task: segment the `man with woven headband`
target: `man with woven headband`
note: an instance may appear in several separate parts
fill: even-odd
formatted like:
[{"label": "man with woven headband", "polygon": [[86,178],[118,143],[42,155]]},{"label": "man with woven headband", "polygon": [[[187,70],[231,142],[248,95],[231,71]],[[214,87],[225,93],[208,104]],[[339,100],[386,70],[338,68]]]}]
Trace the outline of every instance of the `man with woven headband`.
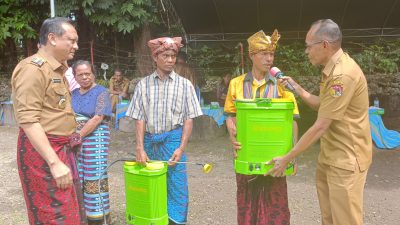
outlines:
[{"label": "man with woven headband", "polygon": [[[278,85],[277,80],[268,73],[273,64],[274,56],[278,41],[281,38],[276,29],[271,37],[265,35],[263,31],[260,31],[248,38],[249,50],[249,56],[252,62],[252,69],[247,73],[235,78],[230,82],[224,108],[224,111],[228,114],[227,125],[230,137],[234,150],[234,157],[236,157],[236,152],[240,150],[241,145],[236,139],[236,110],[234,102],[237,99],[272,98],[287,98],[293,100],[294,104],[294,117],[298,119],[299,115],[296,101],[292,93],[285,90],[282,86]],[[236,174],[237,188],[237,216],[238,224],[243,225],[286,224],[290,224],[290,214],[288,206],[287,189],[286,177],[276,177],[257,175],[252,176]],[[294,121],[294,139],[296,142],[297,136],[297,125]]]},{"label": "man with woven headband", "polygon": [[155,160],[170,161],[167,176],[168,208],[169,224],[185,224],[187,221],[188,203],[188,188],[186,166],[185,164],[177,164],[174,162],[186,162],[186,156],[185,151],[193,126],[193,118],[200,116],[202,113],[194,88],[190,81],[180,76],[173,71],[176,60],[176,55],[182,45],[180,37],[168,38],[164,37],[148,41],[148,45],[152,52],[152,57],[157,66],[156,71],[138,82],[131,102],[126,114],[136,120],[136,161],[143,164],[150,160]]}]

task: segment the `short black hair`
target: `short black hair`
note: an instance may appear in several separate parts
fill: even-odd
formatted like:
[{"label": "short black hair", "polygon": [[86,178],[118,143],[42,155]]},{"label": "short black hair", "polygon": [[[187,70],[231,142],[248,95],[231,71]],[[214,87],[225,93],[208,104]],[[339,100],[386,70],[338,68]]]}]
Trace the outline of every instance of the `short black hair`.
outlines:
[{"label": "short black hair", "polygon": [[61,17],[52,17],[54,18],[49,18],[44,21],[40,29],[39,38],[39,44],[43,46],[47,44],[48,39],[48,35],[49,33],[53,33],[58,36],[61,36],[66,32],[62,26],[64,24],[68,24],[72,26],[74,26],[71,20],[67,18]]}]

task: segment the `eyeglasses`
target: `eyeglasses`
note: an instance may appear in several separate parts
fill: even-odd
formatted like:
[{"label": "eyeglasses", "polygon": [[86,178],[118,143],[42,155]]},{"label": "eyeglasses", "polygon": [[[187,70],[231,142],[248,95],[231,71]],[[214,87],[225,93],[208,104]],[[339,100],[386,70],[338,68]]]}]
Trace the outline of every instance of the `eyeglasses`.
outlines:
[{"label": "eyeglasses", "polygon": [[308,44],[306,42],[305,47],[307,49],[314,45],[325,42],[327,40],[323,40],[315,42]]},{"label": "eyeglasses", "polygon": [[85,75],[85,77],[89,77],[93,74],[91,73],[80,73],[82,74],[77,74],[76,77],[81,78],[83,78]]},{"label": "eyeglasses", "polygon": [[339,40],[333,41],[325,40],[322,40],[318,41],[308,44],[306,42],[305,47],[307,49],[314,45],[325,42],[329,43],[333,43],[338,41]]}]

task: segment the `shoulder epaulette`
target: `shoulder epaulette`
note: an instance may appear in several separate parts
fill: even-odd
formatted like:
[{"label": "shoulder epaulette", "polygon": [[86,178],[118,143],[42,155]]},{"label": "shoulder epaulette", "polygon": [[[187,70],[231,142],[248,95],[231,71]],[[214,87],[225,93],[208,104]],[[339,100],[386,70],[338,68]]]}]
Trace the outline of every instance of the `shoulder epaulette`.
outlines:
[{"label": "shoulder epaulette", "polygon": [[32,57],[31,63],[37,66],[41,67],[46,61],[46,60],[39,57],[34,57],[33,59]]}]

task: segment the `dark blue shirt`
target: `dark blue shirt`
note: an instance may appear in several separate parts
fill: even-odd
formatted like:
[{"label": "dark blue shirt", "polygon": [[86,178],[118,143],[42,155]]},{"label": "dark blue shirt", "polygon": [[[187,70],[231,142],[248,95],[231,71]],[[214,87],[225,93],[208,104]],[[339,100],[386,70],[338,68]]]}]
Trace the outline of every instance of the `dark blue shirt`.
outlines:
[{"label": "dark blue shirt", "polygon": [[90,118],[94,117],[96,115],[102,115],[112,117],[112,109],[109,92],[106,88],[100,85],[97,85],[91,89],[87,92],[81,95],[78,88],[72,91],[72,107],[75,113],[83,115]]}]

